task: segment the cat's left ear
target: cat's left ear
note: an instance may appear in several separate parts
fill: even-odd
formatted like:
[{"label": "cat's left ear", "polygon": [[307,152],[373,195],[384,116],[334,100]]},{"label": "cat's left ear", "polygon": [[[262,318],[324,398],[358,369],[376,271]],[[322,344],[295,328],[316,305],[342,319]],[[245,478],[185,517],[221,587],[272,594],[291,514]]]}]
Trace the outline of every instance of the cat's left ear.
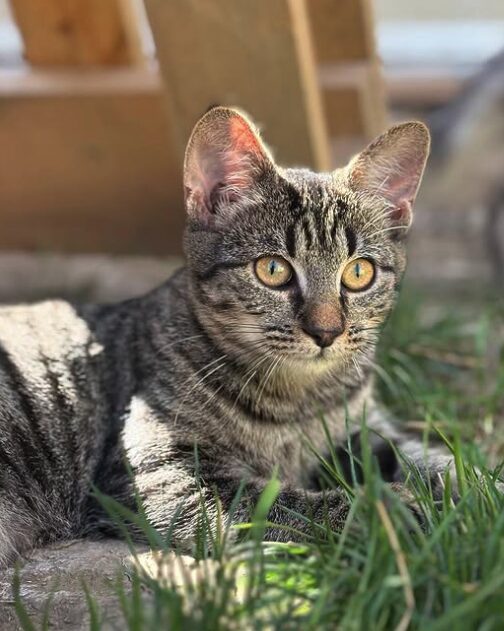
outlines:
[{"label": "cat's left ear", "polygon": [[245,114],[235,109],[224,107],[215,107],[208,111],[196,124],[187,146],[184,165],[184,183],[186,207],[189,218],[204,226],[226,223],[240,205],[249,201],[253,202],[257,192],[257,182],[268,169],[272,169],[272,159],[255,126]]},{"label": "cat's left ear", "polygon": [[362,152],[353,159],[348,166],[348,182],[351,189],[364,195],[370,193],[386,200],[386,208],[393,226],[409,227],[412,219],[412,208],[422,177],[430,147],[430,135],[426,126],[420,122],[409,122],[394,126],[375,140]]}]

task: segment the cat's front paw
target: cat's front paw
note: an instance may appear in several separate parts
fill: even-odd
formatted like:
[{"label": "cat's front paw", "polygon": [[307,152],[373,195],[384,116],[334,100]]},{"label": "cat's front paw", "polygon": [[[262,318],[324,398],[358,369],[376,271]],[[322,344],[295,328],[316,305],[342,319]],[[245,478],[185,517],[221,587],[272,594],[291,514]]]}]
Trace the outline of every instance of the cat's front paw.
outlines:
[{"label": "cat's front paw", "polygon": [[457,473],[454,460],[451,456],[443,455],[436,458],[429,466],[425,471],[425,477],[431,490],[433,498],[436,502],[440,502],[443,498],[446,492],[447,485],[449,485],[451,500],[456,503],[460,500],[460,493]]},{"label": "cat's front paw", "polygon": [[428,488],[435,502],[440,502],[443,498],[445,494],[447,484],[449,483],[451,499],[455,502],[459,501],[460,497],[457,473],[453,456],[442,449],[437,447],[430,448],[426,454],[424,446],[416,442],[413,442],[406,446],[404,453],[407,459],[401,463],[401,469],[397,481],[403,482],[408,478],[415,478],[419,476]]},{"label": "cat's front paw", "polygon": [[425,514],[413,493],[407,486],[399,482],[390,483],[390,487],[394,494],[399,497],[400,501],[407,507],[419,526],[423,529],[425,528],[426,522]]}]

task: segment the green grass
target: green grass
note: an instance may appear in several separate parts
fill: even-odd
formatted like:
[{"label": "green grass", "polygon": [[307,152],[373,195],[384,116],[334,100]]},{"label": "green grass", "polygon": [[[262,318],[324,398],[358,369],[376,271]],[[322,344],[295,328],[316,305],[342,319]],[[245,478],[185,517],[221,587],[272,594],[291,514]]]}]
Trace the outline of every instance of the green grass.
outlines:
[{"label": "green grass", "polygon": [[[476,318],[440,317],[429,323],[422,322],[420,301],[405,296],[387,326],[380,351],[379,387],[382,398],[399,417],[424,433],[436,429],[445,436],[456,456],[461,500],[455,506],[450,498],[448,478],[442,506],[436,505],[428,487],[413,471],[408,483],[426,517],[426,526],[422,530],[405,507],[381,480],[369,452],[362,455],[365,483],[362,488],[350,492],[353,506],[342,534],[330,533],[324,525],[313,525],[313,537],[304,544],[265,544],[260,541],[268,509],[278,489],[274,479],[259,501],[252,527],[240,530],[247,536],[239,543],[231,544],[224,531],[218,535],[211,561],[202,564],[199,580],[192,580],[188,569],[180,568],[178,580],[154,580],[141,571],[134,572],[126,589],[118,584],[117,590],[124,616],[124,628],[134,631],[153,630],[286,629],[393,630],[499,630],[504,628],[504,497],[494,486],[499,470],[486,467],[496,466],[503,455],[504,367],[502,311],[495,305],[487,305]],[[104,615],[93,600],[91,588],[85,595],[92,615],[91,629],[101,629]],[[136,519],[155,547],[168,547],[141,515]],[[19,597],[15,600],[20,622],[24,629],[32,629]],[[107,504],[118,520],[129,518],[125,511],[109,500]],[[330,462],[327,466],[336,483],[338,472]],[[203,532],[200,550],[207,549]],[[482,469],[481,477],[476,474],[475,465]]]},{"label": "green grass", "polygon": [[425,298],[406,288],[399,304],[382,335],[378,363],[380,367],[378,383],[382,399],[398,418],[419,427],[432,421],[447,431],[456,431],[468,445],[477,439],[494,463],[504,458],[504,303],[480,299],[476,309],[454,303],[440,309],[437,317],[425,324],[422,316],[427,309],[422,308]]}]

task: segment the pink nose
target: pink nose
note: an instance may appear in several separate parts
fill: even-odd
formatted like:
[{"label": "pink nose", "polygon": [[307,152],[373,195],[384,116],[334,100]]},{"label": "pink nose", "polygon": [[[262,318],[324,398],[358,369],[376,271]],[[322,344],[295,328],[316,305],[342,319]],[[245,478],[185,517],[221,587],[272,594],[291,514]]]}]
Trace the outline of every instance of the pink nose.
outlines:
[{"label": "pink nose", "polygon": [[345,323],[343,314],[339,306],[331,303],[318,304],[306,309],[301,319],[301,327],[304,332],[313,339],[319,347],[324,348],[331,346],[335,339],[343,333],[345,329]]},{"label": "pink nose", "polygon": [[301,328],[305,333],[311,337],[320,348],[330,347],[336,338],[341,335],[344,329],[343,327],[335,329],[322,329],[314,327],[307,327],[305,326]]}]

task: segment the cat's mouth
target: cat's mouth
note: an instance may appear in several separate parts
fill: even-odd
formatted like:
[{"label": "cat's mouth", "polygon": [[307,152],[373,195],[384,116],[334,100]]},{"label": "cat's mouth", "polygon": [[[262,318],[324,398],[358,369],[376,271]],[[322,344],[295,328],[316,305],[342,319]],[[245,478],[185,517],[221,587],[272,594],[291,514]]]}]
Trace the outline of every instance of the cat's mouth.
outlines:
[{"label": "cat's mouth", "polygon": [[309,351],[295,354],[291,357],[304,363],[313,363],[320,364],[336,360],[337,356],[328,348],[322,348],[315,351]]}]

